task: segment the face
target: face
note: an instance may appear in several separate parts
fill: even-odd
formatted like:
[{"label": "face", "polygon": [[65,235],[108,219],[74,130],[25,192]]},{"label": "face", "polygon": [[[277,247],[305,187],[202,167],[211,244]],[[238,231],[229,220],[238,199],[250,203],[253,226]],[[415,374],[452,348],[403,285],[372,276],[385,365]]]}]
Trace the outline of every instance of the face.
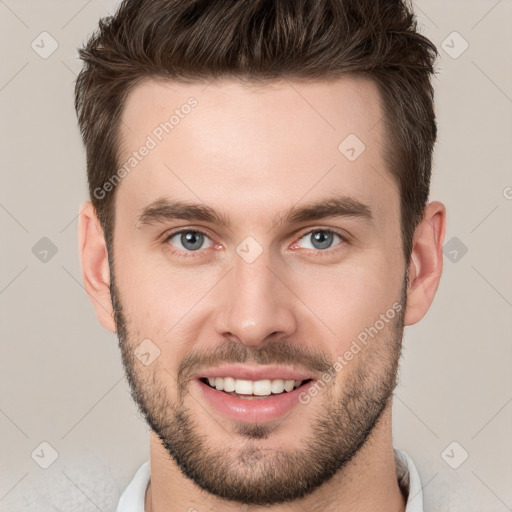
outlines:
[{"label": "face", "polygon": [[396,378],[404,321],[406,282],[400,230],[399,190],[384,165],[382,111],[376,85],[361,78],[346,77],[337,81],[250,87],[231,80],[209,86],[148,81],[138,85],[128,96],[121,127],[121,164],[128,164],[116,191],[114,243],[111,254],[111,291],[122,356],[134,399],[157,437],[184,474],[212,495],[246,504],[275,504],[307,495],[338,472],[364,445],[390,401]]}]

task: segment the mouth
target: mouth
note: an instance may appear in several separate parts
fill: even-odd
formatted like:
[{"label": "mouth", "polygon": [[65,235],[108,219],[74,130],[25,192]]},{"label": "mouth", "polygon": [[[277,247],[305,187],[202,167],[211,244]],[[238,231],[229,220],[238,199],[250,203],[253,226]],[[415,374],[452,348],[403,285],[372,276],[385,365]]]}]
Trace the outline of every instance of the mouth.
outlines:
[{"label": "mouth", "polygon": [[[300,397],[303,393],[307,393],[309,387],[315,384],[315,379],[311,378],[298,379],[282,378],[265,379],[260,377],[256,380],[250,380],[247,374],[242,376],[247,378],[237,378],[225,374],[220,376],[196,376],[192,381],[192,385],[198,392],[196,396],[205,403],[205,407],[221,417],[240,423],[250,424],[257,423],[261,424],[282,419],[300,405]],[[294,377],[300,377],[296,373]]]},{"label": "mouth", "polygon": [[280,395],[284,393],[289,393],[305,386],[313,380],[311,379],[302,380],[282,379],[272,379],[254,380],[238,379],[234,377],[205,377],[198,379],[204,384],[217,391],[219,391],[226,395],[232,396],[241,399],[266,399],[272,396]]}]

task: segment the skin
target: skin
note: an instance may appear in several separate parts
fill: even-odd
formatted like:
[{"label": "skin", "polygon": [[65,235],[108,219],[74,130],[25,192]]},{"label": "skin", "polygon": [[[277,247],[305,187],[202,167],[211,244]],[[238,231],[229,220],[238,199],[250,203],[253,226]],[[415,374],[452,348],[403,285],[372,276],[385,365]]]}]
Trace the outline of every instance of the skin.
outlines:
[{"label": "skin", "polygon": [[[117,219],[114,233],[115,291],[123,312],[114,314],[109,287],[111,276],[103,232],[90,201],[81,206],[79,240],[84,284],[103,327],[119,335],[123,357],[135,399],[170,437],[178,409],[187,412],[204,442],[197,450],[199,463],[214,453],[219,466],[249,484],[263,484],[276,454],[312,456],[306,449],[336,434],[348,457],[343,466],[304,496],[287,502],[262,505],[237,502],[202,489],[183,473],[155,432],[150,430],[151,482],[146,495],[146,512],[183,511],[193,507],[199,511],[338,511],[405,510],[405,501],[397,484],[391,430],[391,394],[399,358],[403,326],[415,324],[427,313],[439,285],[446,220],[445,206],[438,202],[430,202],[416,231],[409,266],[402,255],[398,188],[384,164],[382,110],[377,87],[367,79],[346,76],[331,82],[317,81],[304,84],[281,82],[255,88],[227,80],[217,84],[179,84],[150,80],[138,84],[127,97],[121,128],[121,162],[125,162],[161,122],[192,95],[199,103],[117,186],[115,210]],[[220,344],[231,343],[249,358],[258,354],[286,354],[286,342],[311,354],[309,361],[333,361],[348,350],[353,340],[396,303],[403,303],[403,311],[342,369],[331,383],[306,405],[299,405],[279,421],[263,425],[267,436],[258,438],[255,423],[241,425],[215,412],[179,375],[180,364],[192,353],[200,363],[202,355],[216,357]],[[230,228],[204,221],[168,220],[142,227],[137,218],[145,206],[164,196],[208,205],[231,220]],[[373,212],[372,224],[359,217],[327,217],[294,224],[276,223],[290,207],[324,200],[340,192],[367,204]],[[187,251],[177,237],[165,240],[171,231],[189,228],[208,234],[200,251]],[[364,142],[366,149],[355,161],[349,161],[337,148],[351,132]],[[133,357],[135,348],[148,337],[161,352],[152,364],[146,367]],[[316,249],[308,232],[314,229],[338,231],[346,239],[334,238],[330,248]],[[248,264],[235,249],[249,235],[264,249],[254,262]],[[349,392],[357,389],[382,402],[380,411],[362,402],[350,405]],[[371,427],[371,435],[362,438],[343,416]],[[293,481],[295,466],[278,465],[288,471],[280,482]],[[290,355],[289,367],[313,369]],[[320,427],[335,428],[329,421],[338,419],[339,428],[330,434]],[[409,284],[401,296],[405,275]]]}]

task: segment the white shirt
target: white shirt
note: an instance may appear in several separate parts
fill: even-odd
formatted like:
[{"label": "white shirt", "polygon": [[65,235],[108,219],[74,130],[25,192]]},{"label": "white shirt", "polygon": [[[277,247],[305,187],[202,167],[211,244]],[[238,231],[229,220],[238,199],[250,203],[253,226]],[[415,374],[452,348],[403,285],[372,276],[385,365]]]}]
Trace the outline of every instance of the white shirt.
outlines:
[{"label": "white shirt", "polygon": [[[401,489],[408,497],[406,507],[406,512],[423,512],[423,501],[422,488],[420,478],[414,463],[410,457],[406,452],[394,449],[397,472],[397,478]],[[150,478],[150,461],[146,461],[137,471],[133,478],[124,491],[121,496],[117,507],[116,512],[145,512],[145,494]]]}]

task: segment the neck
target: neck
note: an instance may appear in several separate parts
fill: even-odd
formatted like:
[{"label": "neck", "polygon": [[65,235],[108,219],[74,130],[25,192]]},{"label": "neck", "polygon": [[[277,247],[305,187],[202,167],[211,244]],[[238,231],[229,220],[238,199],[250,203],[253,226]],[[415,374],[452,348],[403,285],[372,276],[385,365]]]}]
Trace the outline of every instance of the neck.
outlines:
[{"label": "neck", "polygon": [[[251,512],[288,512],[295,502],[297,509],[315,512],[369,512],[377,510],[389,510],[395,512],[405,512],[406,501],[400,490],[397,480],[391,433],[391,410],[387,407],[368,440],[349,463],[328,481],[311,494],[293,502],[263,507],[251,506]],[[151,480],[146,492],[145,512],[176,512],[186,510],[206,510],[218,512],[238,512],[247,510],[247,506],[224,500],[205,492],[182,474],[155,434],[151,431],[150,448]]]}]

